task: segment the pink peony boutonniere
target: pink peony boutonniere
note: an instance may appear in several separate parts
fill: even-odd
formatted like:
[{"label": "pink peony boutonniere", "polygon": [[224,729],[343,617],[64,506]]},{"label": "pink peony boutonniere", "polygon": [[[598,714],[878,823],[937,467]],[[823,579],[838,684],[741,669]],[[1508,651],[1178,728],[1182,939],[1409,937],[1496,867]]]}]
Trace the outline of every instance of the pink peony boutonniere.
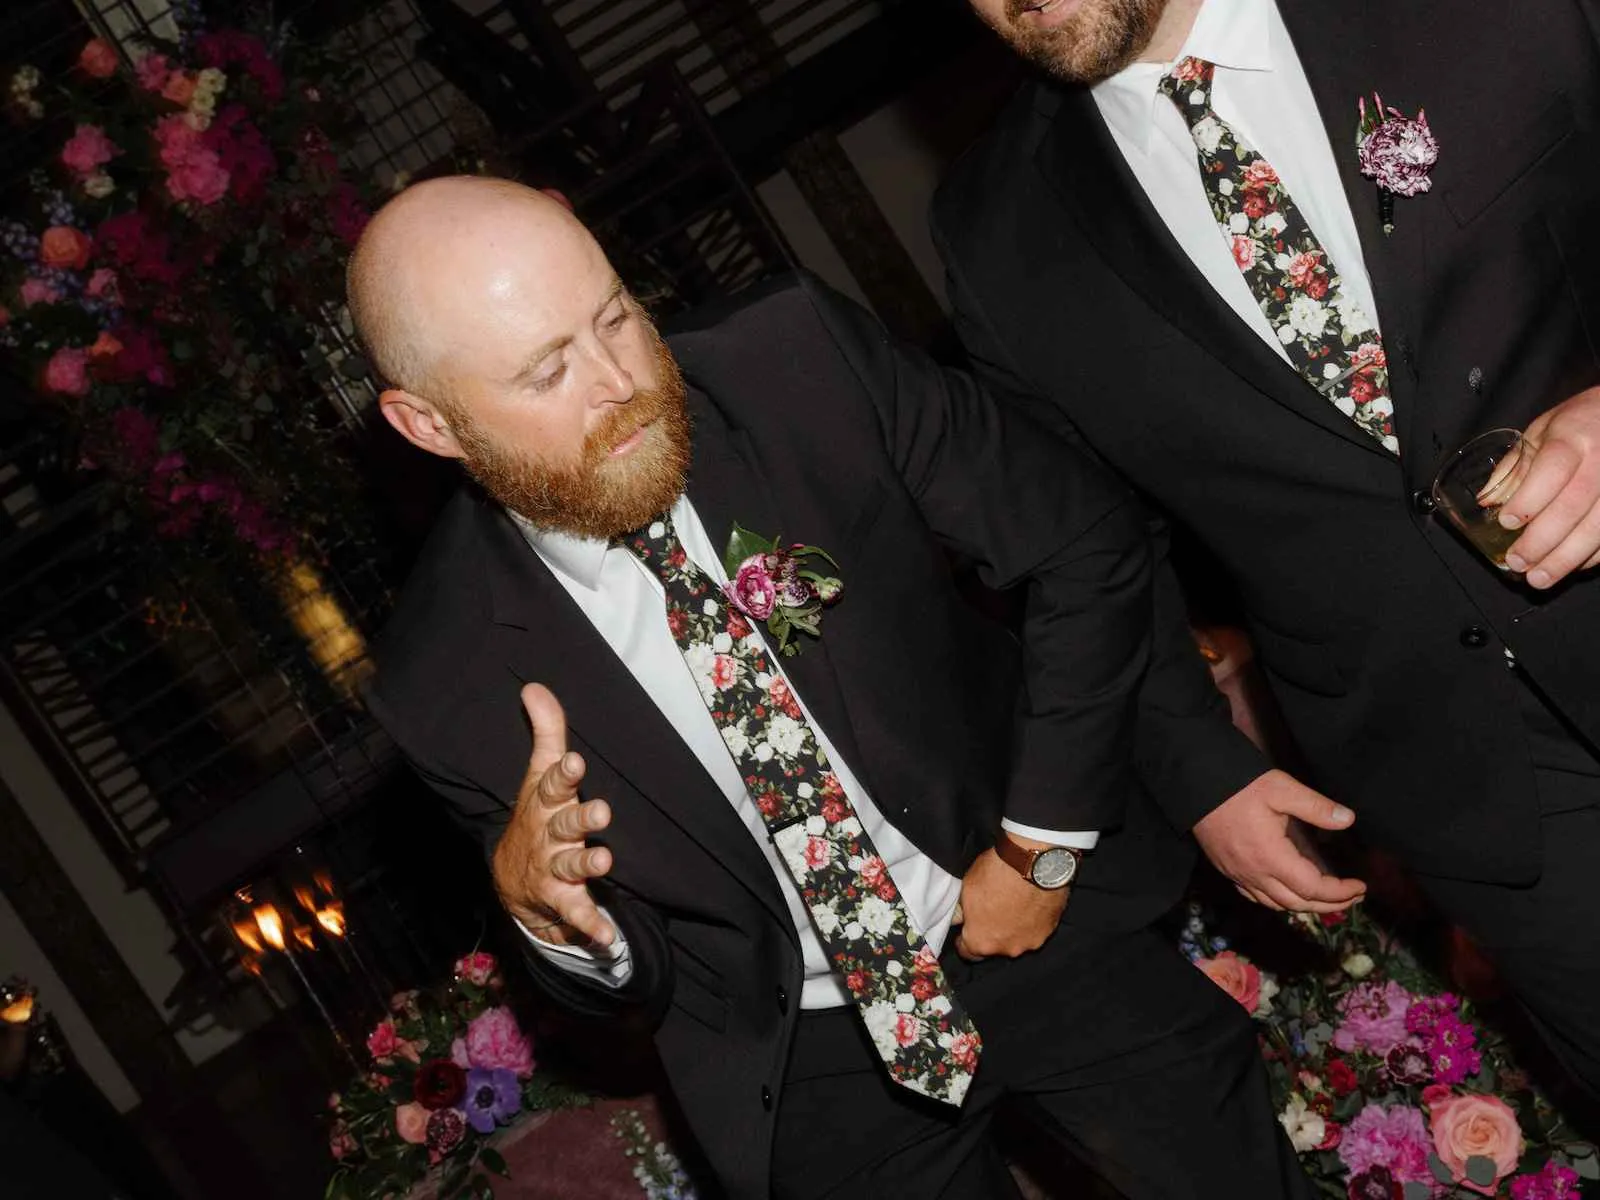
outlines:
[{"label": "pink peony boutonniere", "polygon": [[1363,96],[1358,101],[1357,153],[1361,173],[1376,182],[1379,190],[1380,216],[1385,234],[1392,233],[1394,226],[1394,199],[1396,195],[1411,197],[1431,190],[1430,170],[1437,161],[1439,148],[1421,108],[1415,118],[1407,118],[1396,108],[1384,106],[1380,96],[1375,91],[1370,111]]},{"label": "pink peony boutonniere", "polygon": [[767,539],[735,524],[724,553],[724,568],[730,580],[723,588],[726,599],[739,612],[753,620],[764,622],[777,641],[780,654],[795,655],[801,646],[794,639],[796,631],[820,638],[821,610],[839,601],[844,586],[838,578],[822,574],[807,562],[818,557],[837,570],[836,560],[818,547],[798,543],[782,546],[779,539]]}]

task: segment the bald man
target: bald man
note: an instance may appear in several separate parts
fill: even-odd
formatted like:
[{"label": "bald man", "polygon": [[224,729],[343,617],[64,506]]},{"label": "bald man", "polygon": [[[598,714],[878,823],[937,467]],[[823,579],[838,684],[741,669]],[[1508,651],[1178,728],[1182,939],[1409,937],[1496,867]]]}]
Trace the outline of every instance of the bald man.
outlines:
[{"label": "bald man", "polygon": [[[663,341],[582,225],[547,197],[507,183],[454,178],[413,187],[376,216],[350,264],[350,306],[388,387],[381,408],[398,433],[426,452],[459,460],[472,481],[442,516],[384,639],[370,706],[422,774],[487,848],[498,893],[528,938],[532,971],[550,998],[581,1015],[649,1023],[673,1088],[719,1182],[731,1197],[811,1197],[858,1189],[888,1196],[1016,1194],[986,1129],[1007,1094],[1033,1100],[1051,1131],[1132,1197],[1298,1196],[1298,1168],[1274,1120],[1247,1016],[1146,926],[1181,892],[1191,857],[1132,780],[1135,755],[1157,764],[1224,712],[1182,627],[1151,634],[1150,551],[1127,497],[1065,446],[993,406],[971,382],[893,344],[869,316],[807,278],[764,285]],[[992,586],[1027,589],[1022,645],[963,605],[951,580],[952,551]]]}]

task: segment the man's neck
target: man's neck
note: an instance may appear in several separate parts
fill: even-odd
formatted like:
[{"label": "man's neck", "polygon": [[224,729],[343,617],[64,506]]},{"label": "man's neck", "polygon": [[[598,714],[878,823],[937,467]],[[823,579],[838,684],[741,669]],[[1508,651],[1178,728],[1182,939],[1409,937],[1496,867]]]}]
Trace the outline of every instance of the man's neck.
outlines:
[{"label": "man's neck", "polygon": [[1169,0],[1158,23],[1156,30],[1144,52],[1140,55],[1138,61],[1167,63],[1176,57],[1187,39],[1204,0]]}]

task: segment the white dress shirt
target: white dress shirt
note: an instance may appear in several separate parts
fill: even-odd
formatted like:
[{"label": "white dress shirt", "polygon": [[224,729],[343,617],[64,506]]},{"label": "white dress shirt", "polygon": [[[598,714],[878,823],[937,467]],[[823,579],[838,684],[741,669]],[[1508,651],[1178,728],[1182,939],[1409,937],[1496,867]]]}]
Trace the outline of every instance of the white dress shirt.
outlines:
[{"label": "white dress shirt", "polygon": [[[767,857],[799,935],[805,970],[801,1008],[837,1007],[850,1001],[841,979],[832,968],[792,880],[773,847],[762,818],[748,791],[665,619],[664,590],[659,578],[630,551],[603,541],[540,529],[517,519],[527,540],[715,782]],[[943,947],[962,885],[887,822],[791,682],[791,688],[844,790],[915,921],[936,953]],[[625,982],[631,969],[626,942],[620,935],[611,947],[596,950],[551,945],[527,933],[540,954],[563,968],[615,986]],[[728,579],[688,497],[680,496],[671,510],[675,528],[688,559],[720,586]],[[1006,828],[1058,844],[1092,849],[1098,834],[1041,831],[1005,822]]]},{"label": "white dress shirt", "polygon": [[[1172,63],[1137,62],[1092,88],[1092,95],[1114,141],[1160,218],[1214,290],[1287,364],[1289,358],[1240,271],[1210,207],[1200,175],[1194,141],[1174,103],[1159,91],[1160,81],[1181,58],[1196,57],[1217,65],[1210,95],[1215,112],[1272,165],[1321,244],[1347,290],[1377,328],[1377,311],[1355,224],[1324,123],[1275,0],[1208,0],[1201,8],[1183,48]],[[1354,140],[1357,118],[1356,97],[1350,97],[1350,137]]]}]

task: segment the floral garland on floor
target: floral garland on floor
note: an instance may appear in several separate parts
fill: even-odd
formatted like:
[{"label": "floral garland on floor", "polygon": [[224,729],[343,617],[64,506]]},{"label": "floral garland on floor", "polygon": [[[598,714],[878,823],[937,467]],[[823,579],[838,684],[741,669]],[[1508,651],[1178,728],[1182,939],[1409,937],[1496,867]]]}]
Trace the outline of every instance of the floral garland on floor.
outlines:
[{"label": "floral garland on floor", "polygon": [[1179,944],[1189,958],[1256,1018],[1281,1123],[1321,1194],[1353,1200],[1477,1200],[1573,1200],[1581,1195],[1580,1179],[1600,1180],[1600,1160],[1595,1146],[1578,1138],[1515,1061],[1503,1036],[1479,1020],[1472,1003],[1450,992],[1360,908],[1318,919],[1301,913],[1292,920],[1316,947],[1320,967],[1277,980],[1208,931],[1201,906],[1193,905]]}]

